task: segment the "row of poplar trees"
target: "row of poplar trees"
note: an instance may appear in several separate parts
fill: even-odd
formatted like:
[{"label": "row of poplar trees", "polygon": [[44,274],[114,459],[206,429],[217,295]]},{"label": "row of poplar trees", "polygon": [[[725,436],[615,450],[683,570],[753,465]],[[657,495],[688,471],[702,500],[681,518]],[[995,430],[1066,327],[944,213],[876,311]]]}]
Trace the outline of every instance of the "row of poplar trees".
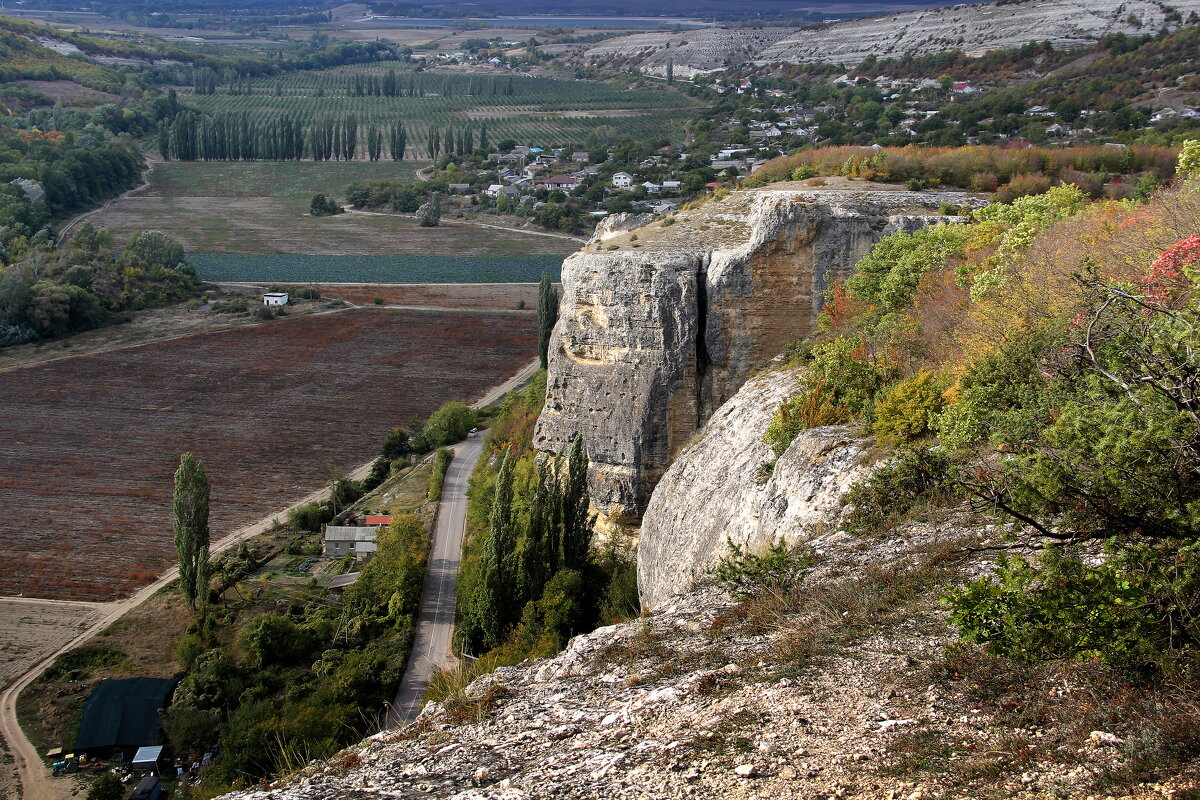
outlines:
[{"label": "row of poplar trees", "polygon": [[[463,156],[473,152],[476,148],[475,139],[475,130],[469,126],[458,130],[431,128],[428,138],[428,149],[432,159],[437,159],[440,154],[455,154],[459,156]],[[483,124],[479,130],[478,148],[486,150],[490,145],[487,125]]]},{"label": "row of poplar trees", "polygon": [[306,124],[298,115],[284,115],[264,120],[255,119],[245,112],[207,116],[186,109],[176,114],[170,123],[161,124],[158,134],[158,149],[164,160],[204,161],[300,160],[308,156],[316,161],[353,160],[362,154],[372,161],[379,161],[387,153],[394,162],[403,160],[407,149],[408,135],[403,123],[396,122],[384,127],[371,125],[362,130],[355,115],[350,114],[340,118],[325,117]]},{"label": "row of poplar trees", "polygon": [[528,604],[539,601],[551,580],[565,571],[583,572],[588,565],[589,551],[595,518],[589,514],[589,496],[587,486],[588,460],[580,437],[576,435],[569,456],[541,461],[531,497],[519,498],[514,491],[514,472],[519,456],[507,449],[501,458],[496,479],[489,527],[482,549],[477,577],[460,598],[461,618],[459,634],[463,648],[479,653],[501,646],[520,620]]}]

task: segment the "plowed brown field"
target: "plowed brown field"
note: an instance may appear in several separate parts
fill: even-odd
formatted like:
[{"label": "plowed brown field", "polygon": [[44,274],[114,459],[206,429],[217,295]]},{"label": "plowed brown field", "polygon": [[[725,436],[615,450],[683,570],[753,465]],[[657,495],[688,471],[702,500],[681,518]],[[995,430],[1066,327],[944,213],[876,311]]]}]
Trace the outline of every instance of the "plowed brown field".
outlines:
[{"label": "plowed brown field", "polygon": [[276,321],[258,326],[192,336],[7,371],[0,376],[0,536],[6,551],[0,562],[0,594],[106,601],[147,583],[174,560],[171,520],[172,475],[181,452],[190,450],[205,463],[212,483],[212,539],[288,505],[327,482],[333,467],[349,468],[370,459],[388,428],[421,419],[448,399],[470,401],[520,369],[536,353],[536,321],[522,315],[359,310]]}]

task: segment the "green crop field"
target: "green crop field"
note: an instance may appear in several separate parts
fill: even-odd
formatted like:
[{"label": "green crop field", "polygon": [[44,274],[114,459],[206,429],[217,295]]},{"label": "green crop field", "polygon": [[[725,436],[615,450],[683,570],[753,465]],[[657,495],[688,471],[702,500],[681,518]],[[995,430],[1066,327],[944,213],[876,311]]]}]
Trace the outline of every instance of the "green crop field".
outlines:
[{"label": "green crop field", "polygon": [[344,282],[415,283],[526,283],[539,281],[544,272],[558,282],[564,255],[460,256],[326,256],[258,254],[190,254],[189,259],[202,279],[216,281],[339,283]]},{"label": "green crop field", "polygon": [[[187,103],[207,114],[247,113],[262,123],[288,115],[308,124],[322,117],[343,117],[352,113],[361,125],[381,125],[402,122],[408,131],[408,155],[424,157],[430,129],[462,128],[470,123],[478,127],[486,123],[490,144],[509,138],[521,143],[551,146],[584,146],[596,129],[606,126],[616,133],[642,139],[665,137],[680,140],[686,122],[695,112],[697,103],[683,94],[663,89],[632,89],[603,82],[510,76],[506,72],[493,75],[447,74],[406,70],[400,65],[377,64],[303,72],[256,80],[252,94],[230,94],[222,87],[209,96],[183,92]],[[410,88],[422,96],[355,96],[355,76],[382,76],[390,69],[395,69],[402,93]],[[512,94],[506,94],[510,79]]]},{"label": "green crop field", "polygon": [[88,217],[93,224],[108,229],[122,244],[140,230],[159,229],[177,238],[188,252],[244,254],[262,253],[398,255],[437,254],[451,256],[542,254],[561,256],[579,249],[579,240],[472,225],[446,214],[438,228],[421,228],[411,216],[357,212],[315,218],[307,214],[313,194],[321,192],[340,200],[350,182],[368,179],[407,180],[421,162],[155,162],[148,187],[109,204]]}]

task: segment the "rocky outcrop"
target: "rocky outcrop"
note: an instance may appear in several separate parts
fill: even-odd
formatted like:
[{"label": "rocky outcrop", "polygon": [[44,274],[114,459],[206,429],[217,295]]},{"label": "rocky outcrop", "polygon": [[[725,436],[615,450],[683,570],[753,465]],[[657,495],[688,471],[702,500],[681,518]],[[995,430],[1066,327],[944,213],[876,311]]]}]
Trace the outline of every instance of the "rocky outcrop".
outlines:
[{"label": "rocky outcrop", "polygon": [[769,470],[764,466],[775,460],[774,452],[761,440],[779,403],[796,390],[796,371],[766,373],[751,380],[708,421],[698,442],[686,449],[666,472],[653,493],[643,519],[638,552],[638,585],[644,607],[653,609],[692,586],[727,550],[729,542],[755,551],[777,539],[797,542],[832,532],[842,512],[844,493],[871,469],[865,442],[842,426],[809,430],[798,437]]},{"label": "rocky outcrop", "polygon": [[[1089,47],[1110,33],[1133,35],[1152,34],[1164,27],[1178,26],[1191,12],[1200,13],[1200,0],[1181,0],[1168,5],[1152,0],[1025,0],[1017,4],[962,4],[838,23],[818,30],[802,30],[777,41],[754,58],[755,63],[791,63],[824,62],[853,67],[871,54],[880,58],[919,55],[958,49],[975,56],[994,50],[1019,47],[1031,41],[1049,41],[1058,48]],[[1168,17],[1168,13],[1178,13],[1180,17]]]},{"label": "rocky outcrop", "polygon": [[[836,542],[829,535],[812,542],[823,561],[806,579],[804,589],[786,602],[734,604],[711,584],[658,606],[653,614],[577,637],[555,657],[502,668],[480,677],[444,705],[430,704],[414,724],[377,734],[324,762],[312,762],[277,783],[232,794],[231,800],[645,800],[750,800],[806,798],[861,800],[949,800],[969,797],[1040,798],[1184,798],[1195,785],[1195,764],[1163,770],[1163,783],[1103,791],[1094,780],[1144,763],[1144,750],[1113,747],[1111,704],[1082,701],[1096,696],[1083,671],[1058,670],[999,695],[1019,702],[994,702],[990,683],[1008,679],[993,666],[964,676],[971,659],[947,655],[946,646],[956,638],[939,597],[947,550],[984,534],[948,522],[905,526],[888,537]],[[1158,741],[1161,717],[1147,717],[1143,730],[1148,741]],[[1038,757],[1018,757],[1008,742],[1019,742]],[[1031,733],[1027,705],[1042,714]],[[974,572],[978,559],[956,566]]]},{"label": "rocky outcrop", "polygon": [[626,230],[618,220],[563,264],[563,299],[550,350],[547,402],[535,433],[535,445],[544,451],[563,451],[577,432],[583,436],[590,461],[591,500],[602,514],[636,523],[664,471],[710,416],[743,385],[750,372],[814,329],[827,285],[849,275],[858,259],[881,237],[896,230],[913,230],[945,219],[934,210],[945,202],[957,207],[977,201],[974,196],[955,192],[814,189],[787,184],[772,189],[739,191],[663,220]]},{"label": "rocky outcrop", "polygon": [[684,79],[736,66],[754,58],[758,54],[778,41],[796,32],[795,28],[724,28],[713,27],[684,31],[661,31],[630,34],[595,43],[568,57],[570,61],[613,69],[635,67],[644,74],[666,78],[669,66],[676,77]]}]

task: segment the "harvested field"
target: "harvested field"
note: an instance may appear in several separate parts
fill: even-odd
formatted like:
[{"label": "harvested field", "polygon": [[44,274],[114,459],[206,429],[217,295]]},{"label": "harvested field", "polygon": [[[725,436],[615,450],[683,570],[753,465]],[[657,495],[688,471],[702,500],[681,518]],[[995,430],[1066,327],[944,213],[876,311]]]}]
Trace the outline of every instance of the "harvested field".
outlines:
[{"label": "harvested field", "polygon": [[96,105],[109,102],[120,102],[122,98],[117,95],[83,86],[71,80],[59,79],[61,80],[25,80],[21,81],[27,88],[40,93],[56,102],[61,102],[65,105]]},{"label": "harvested field", "polygon": [[[476,283],[466,284],[424,283],[402,284],[366,283],[277,284],[286,288],[303,288],[311,286],[319,291],[323,297],[342,299],[358,305],[372,305],[376,298],[382,299],[384,305],[485,310],[516,310],[523,301],[525,310],[536,311],[538,296],[538,283]],[[257,290],[266,291],[267,284],[231,284],[236,287],[251,286]]]},{"label": "harvested field", "polygon": [[423,418],[447,400],[471,400],[518,371],[535,354],[536,320],[516,314],[379,311],[364,309],[281,320],[270,324],[197,335],[10,370],[0,388],[0,486],[6,505],[0,529],[8,546],[8,558],[0,564],[0,593],[67,599],[108,600],[149,582],[174,560],[170,505],[173,472],[180,452],[191,451],[206,464],[212,483],[211,527],[214,540],[240,526],[286,506],[327,482],[334,467],[349,468],[370,459],[388,428]]}]

